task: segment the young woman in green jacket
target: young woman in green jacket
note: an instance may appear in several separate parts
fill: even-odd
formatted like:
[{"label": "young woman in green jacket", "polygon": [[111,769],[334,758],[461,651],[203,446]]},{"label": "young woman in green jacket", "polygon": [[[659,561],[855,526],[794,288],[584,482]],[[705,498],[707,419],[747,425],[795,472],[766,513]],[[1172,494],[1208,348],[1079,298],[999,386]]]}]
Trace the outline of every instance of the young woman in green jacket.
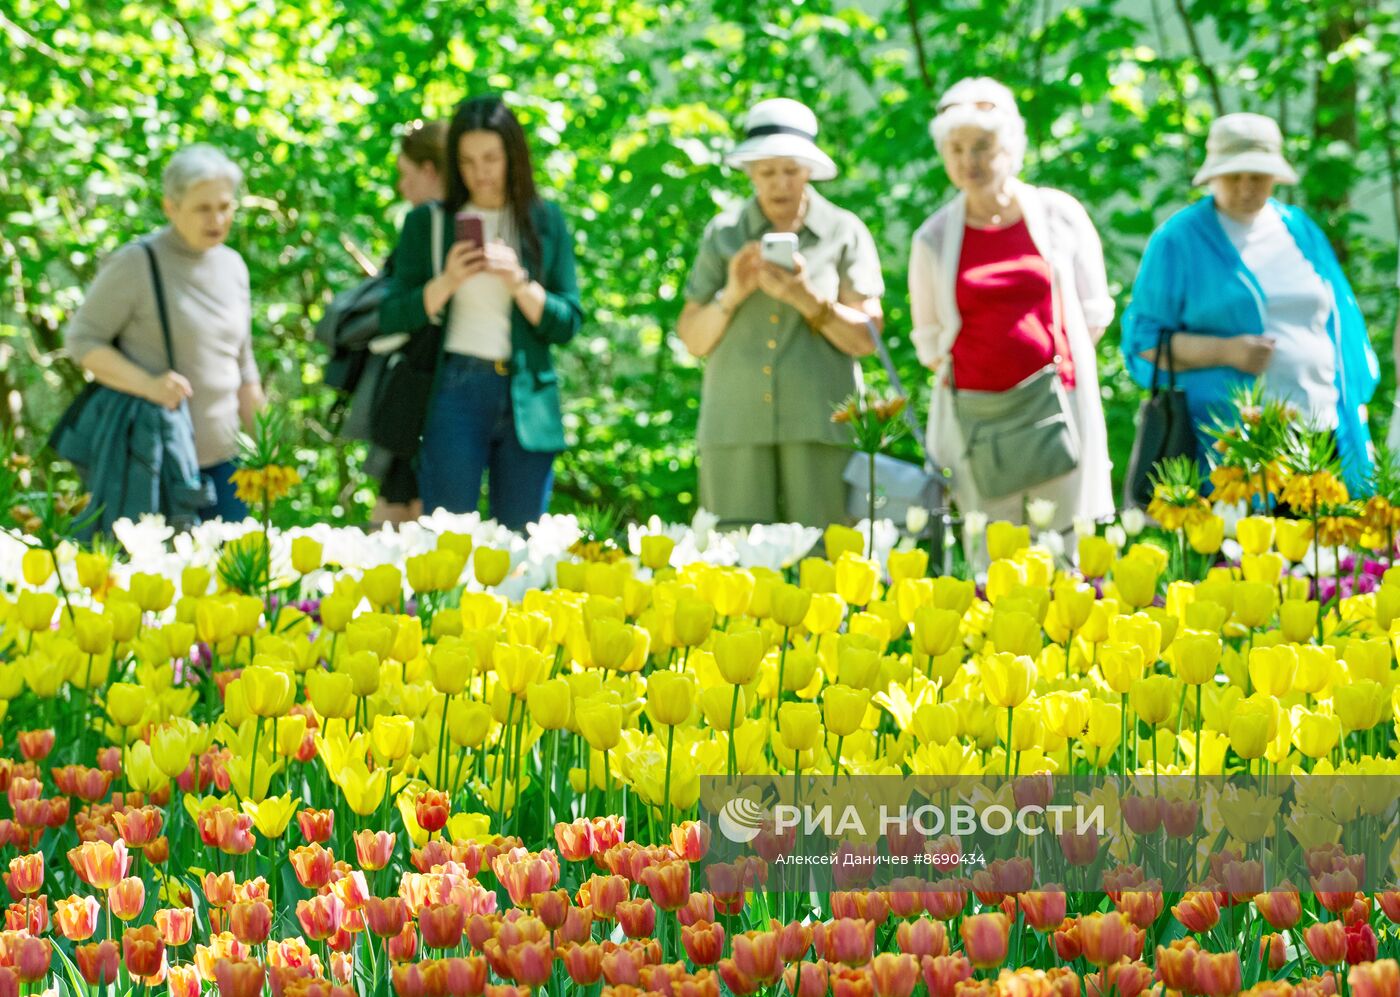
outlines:
[{"label": "young woman in green jacket", "polygon": [[[381,306],[380,331],[429,336],[436,347],[436,370],[418,457],[417,475],[424,511],[468,512],[477,510],[484,476],[489,483],[490,516],[516,531],[545,514],[552,488],[554,456],[565,447],[557,377],[550,358],[551,347],[569,342],[583,321],[571,237],[559,208],[538,198],[525,134],[515,114],[496,96],[468,99],[457,108],[448,131],[441,244],[434,253],[432,205],[416,208],[407,216],[394,258],[393,275]],[[456,237],[458,215],[480,220],[483,243]]]}]

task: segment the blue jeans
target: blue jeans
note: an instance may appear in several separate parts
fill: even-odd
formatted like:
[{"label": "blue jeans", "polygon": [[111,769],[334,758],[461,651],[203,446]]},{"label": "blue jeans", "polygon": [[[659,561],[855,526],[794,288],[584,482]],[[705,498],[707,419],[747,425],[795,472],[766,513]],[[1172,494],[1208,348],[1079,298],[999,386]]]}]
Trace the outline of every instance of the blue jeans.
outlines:
[{"label": "blue jeans", "polygon": [[198,514],[201,520],[222,519],[227,522],[241,522],[248,514],[247,506],[236,496],[236,488],[231,479],[232,474],[239,467],[235,461],[227,461],[220,464],[201,469],[201,474],[207,479],[213,479],[215,491],[215,503],[199,510]]},{"label": "blue jeans", "polygon": [[419,453],[418,481],[425,514],[441,508],[453,513],[477,511],[484,474],[489,480],[489,516],[516,532],[540,518],[548,508],[553,482],[553,452],[529,452],[520,445],[515,429],[509,376],[497,372],[490,361],[448,353],[438,376]]}]

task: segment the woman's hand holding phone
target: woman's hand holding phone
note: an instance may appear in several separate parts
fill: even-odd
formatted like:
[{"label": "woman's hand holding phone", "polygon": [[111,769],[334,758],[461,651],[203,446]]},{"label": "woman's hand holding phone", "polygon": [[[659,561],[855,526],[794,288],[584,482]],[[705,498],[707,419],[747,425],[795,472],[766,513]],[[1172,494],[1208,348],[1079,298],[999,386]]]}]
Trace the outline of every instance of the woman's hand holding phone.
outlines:
[{"label": "woman's hand holding phone", "polygon": [[758,287],[771,297],[794,307],[801,311],[809,310],[816,297],[809,286],[806,277],[805,260],[800,253],[794,253],[792,270],[771,262],[762,262],[758,274]]}]

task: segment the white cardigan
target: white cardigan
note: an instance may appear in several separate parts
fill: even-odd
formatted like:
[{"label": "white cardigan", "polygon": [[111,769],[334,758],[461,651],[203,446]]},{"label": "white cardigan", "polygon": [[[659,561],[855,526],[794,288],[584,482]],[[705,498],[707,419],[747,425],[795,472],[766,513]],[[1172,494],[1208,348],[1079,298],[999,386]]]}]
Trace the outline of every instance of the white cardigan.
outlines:
[{"label": "white cardigan", "polygon": [[[1056,500],[1055,528],[1066,529],[1074,517],[1104,518],[1113,514],[1106,429],[1099,388],[1095,342],[1089,329],[1103,330],[1112,320],[1115,305],[1109,294],[1100,239],[1083,205],[1065,192],[1014,181],[1013,190],[1037,250],[1048,263],[1070,347],[1076,384],[1071,396],[1081,442],[1081,463],[1075,472],[1035,489],[1035,495]],[[966,468],[962,439],[954,413],[952,392],[948,388],[951,349],[962,324],[956,301],[956,284],[966,218],[966,196],[960,193],[923,223],[913,237],[909,269],[912,336],[920,361],[934,373],[927,431],[928,451],[934,460],[952,470],[954,494],[962,511],[983,511],[993,518],[1020,518],[1021,496],[993,501],[982,501]]]}]

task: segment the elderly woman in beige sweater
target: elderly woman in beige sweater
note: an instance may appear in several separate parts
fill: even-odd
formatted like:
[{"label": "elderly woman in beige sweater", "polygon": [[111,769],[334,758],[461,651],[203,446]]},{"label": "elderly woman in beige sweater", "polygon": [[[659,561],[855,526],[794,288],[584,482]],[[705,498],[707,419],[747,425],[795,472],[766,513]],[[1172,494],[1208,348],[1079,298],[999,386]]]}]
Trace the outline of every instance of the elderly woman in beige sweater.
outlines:
[{"label": "elderly woman in beige sweater", "polygon": [[[64,336],[69,355],[103,385],[173,410],[188,404],[201,472],[213,480],[216,502],[199,513],[205,519],[241,520],[247,512],[229,479],[235,467],[239,426],[249,427],[265,399],[252,351],[250,288],[247,268],[239,253],[225,244],[232,226],[242,174],[238,166],[212,146],[197,144],[180,150],[163,173],[164,210],[169,224],[142,240],[127,243],[106,260]],[[172,356],[168,356],[145,242],[154,251],[168,316]]]}]

